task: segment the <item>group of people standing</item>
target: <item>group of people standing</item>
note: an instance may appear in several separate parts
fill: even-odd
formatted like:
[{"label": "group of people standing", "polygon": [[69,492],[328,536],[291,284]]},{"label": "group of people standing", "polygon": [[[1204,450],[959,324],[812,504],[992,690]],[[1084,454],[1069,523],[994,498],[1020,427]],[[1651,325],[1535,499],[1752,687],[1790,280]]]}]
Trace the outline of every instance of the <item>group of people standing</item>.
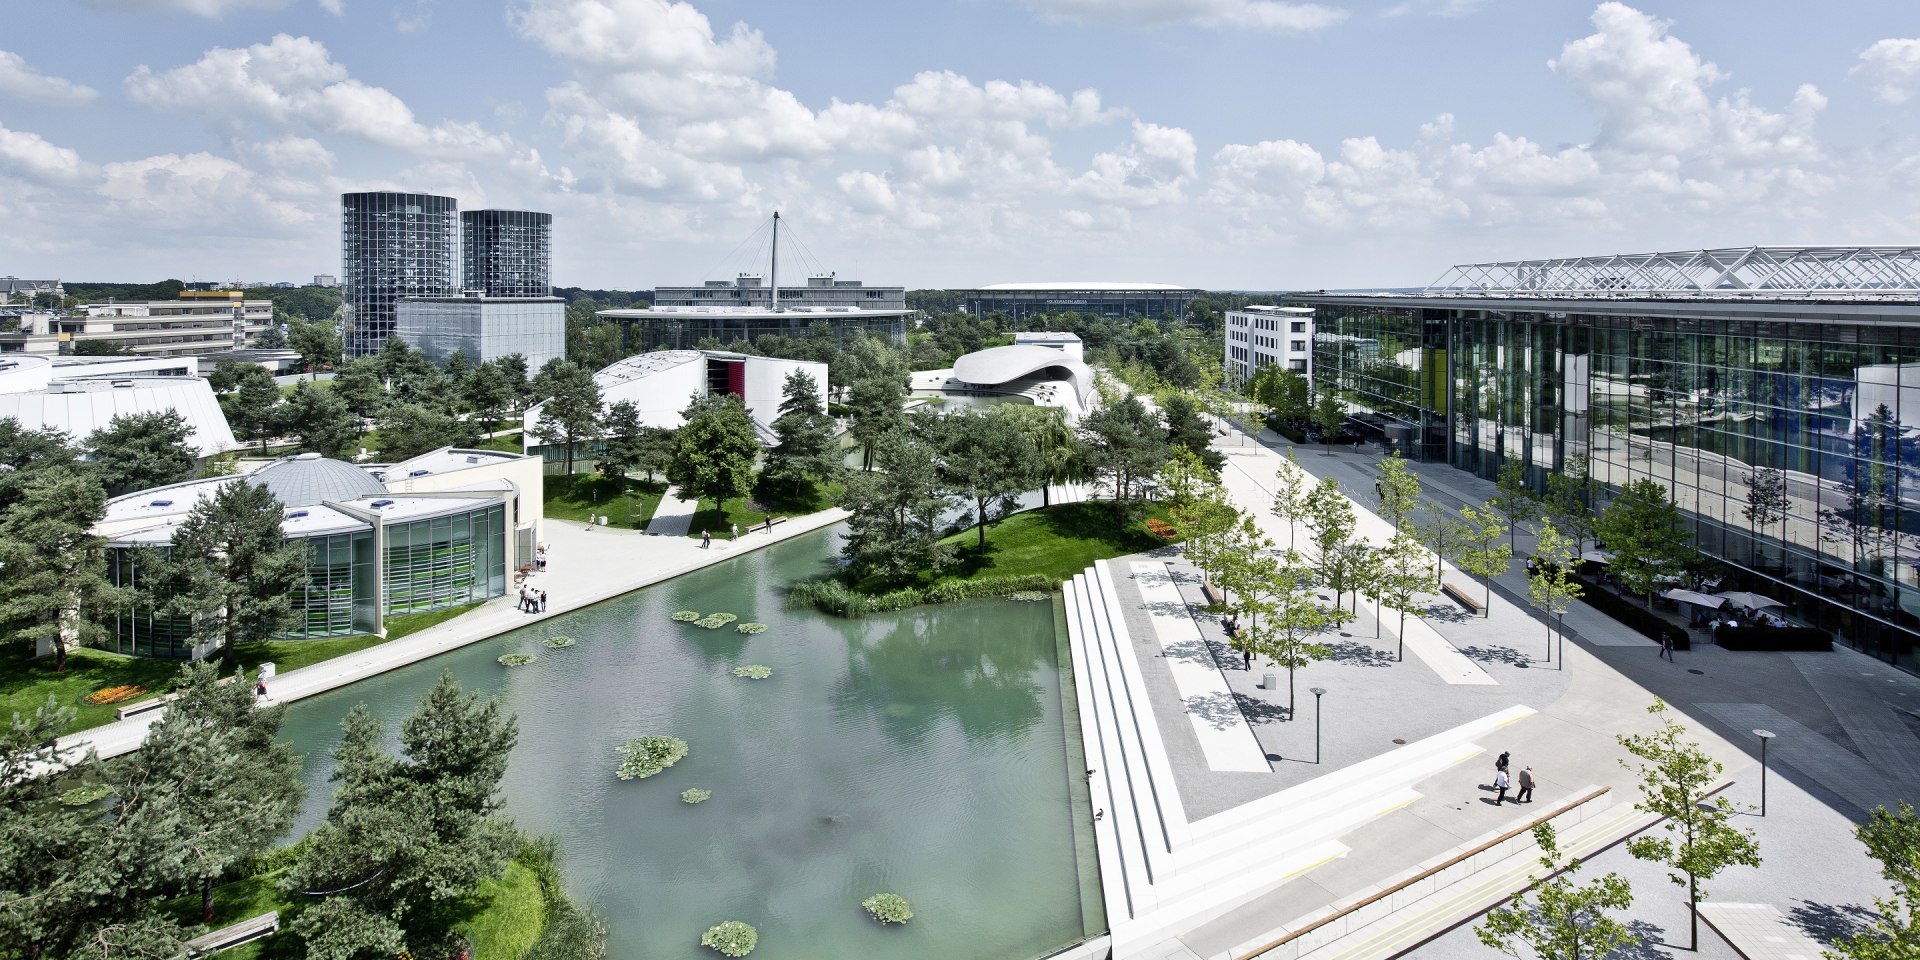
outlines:
[{"label": "group of people standing", "polygon": [[548,600],[546,591],[534,589],[530,586],[523,585],[520,590],[519,601],[519,608],[522,612],[529,613],[545,612]]},{"label": "group of people standing", "polygon": [[1495,774],[1493,785],[1497,793],[1496,805],[1504,804],[1508,790],[1518,784],[1514,799],[1517,803],[1531,803],[1535,782],[1530,767],[1524,767],[1518,774],[1517,781],[1509,778],[1510,753],[1504,750],[1495,761]]}]

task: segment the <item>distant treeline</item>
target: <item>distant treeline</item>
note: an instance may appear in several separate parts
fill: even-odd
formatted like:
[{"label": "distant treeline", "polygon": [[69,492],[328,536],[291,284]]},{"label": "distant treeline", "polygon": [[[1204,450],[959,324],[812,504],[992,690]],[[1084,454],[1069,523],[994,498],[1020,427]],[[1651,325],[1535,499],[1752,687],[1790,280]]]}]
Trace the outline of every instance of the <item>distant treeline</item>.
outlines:
[{"label": "distant treeline", "polygon": [[615,309],[645,307],[650,305],[653,299],[653,290],[628,291],[624,290],[593,289],[573,287],[553,287],[553,295],[563,298],[570,304],[582,299],[593,300],[599,309]]},{"label": "distant treeline", "polygon": [[[342,302],[342,291],[337,288],[305,286],[296,288],[252,287],[241,291],[246,299],[273,301],[279,322],[297,319],[309,322],[332,322]],[[66,306],[113,301],[126,302],[175,300],[180,297],[187,286],[176,278],[150,284],[137,284],[102,282],[69,282],[64,284],[67,293]]]}]

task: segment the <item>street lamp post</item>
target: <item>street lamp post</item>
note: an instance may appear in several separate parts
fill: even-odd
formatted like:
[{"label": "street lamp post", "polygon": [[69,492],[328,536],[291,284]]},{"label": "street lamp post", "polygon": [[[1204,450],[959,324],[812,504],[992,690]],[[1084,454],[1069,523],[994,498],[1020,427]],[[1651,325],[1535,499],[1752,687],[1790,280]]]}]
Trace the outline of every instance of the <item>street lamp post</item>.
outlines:
[{"label": "street lamp post", "polygon": [[1321,698],[1326,692],[1325,688],[1315,687],[1309,690],[1315,697],[1315,743],[1316,747],[1315,754],[1315,764],[1319,765],[1321,761]]},{"label": "street lamp post", "polygon": [[1767,743],[1777,735],[1773,732],[1765,729],[1756,729],[1752,732],[1760,739],[1762,772],[1761,777],[1761,791],[1760,816],[1764,817],[1766,813],[1767,781]]}]

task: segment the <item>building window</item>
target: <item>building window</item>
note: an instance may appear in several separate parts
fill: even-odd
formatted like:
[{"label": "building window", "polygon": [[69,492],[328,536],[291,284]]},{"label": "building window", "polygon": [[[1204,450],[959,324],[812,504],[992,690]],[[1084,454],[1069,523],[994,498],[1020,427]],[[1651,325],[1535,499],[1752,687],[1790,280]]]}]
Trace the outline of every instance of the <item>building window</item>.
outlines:
[{"label": "building window", "polygon": [[1290,328],[1292,333],[1302,333],[1306,332],[1306,326],[1305,322],[1299,321],[1293,321]]},{"label": "building window", "polygon": [[1293,340],[1291,343],[1291,350],[1295,352],[1304,352],[1306,348],[1306,342],[1303,340]]}]

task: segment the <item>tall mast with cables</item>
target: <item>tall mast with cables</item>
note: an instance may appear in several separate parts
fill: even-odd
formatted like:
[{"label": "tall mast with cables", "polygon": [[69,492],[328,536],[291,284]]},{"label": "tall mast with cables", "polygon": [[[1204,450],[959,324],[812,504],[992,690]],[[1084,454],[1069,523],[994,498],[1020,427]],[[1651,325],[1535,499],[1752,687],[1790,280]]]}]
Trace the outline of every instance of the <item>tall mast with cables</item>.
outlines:
[{"label": "tall mast with cables", "polygon": [[779,222],[780,216],[777,210],[773,213],[772,222],[772,237],[770,263],[771,308],[775,312],[779,312],[778,256]]}]

